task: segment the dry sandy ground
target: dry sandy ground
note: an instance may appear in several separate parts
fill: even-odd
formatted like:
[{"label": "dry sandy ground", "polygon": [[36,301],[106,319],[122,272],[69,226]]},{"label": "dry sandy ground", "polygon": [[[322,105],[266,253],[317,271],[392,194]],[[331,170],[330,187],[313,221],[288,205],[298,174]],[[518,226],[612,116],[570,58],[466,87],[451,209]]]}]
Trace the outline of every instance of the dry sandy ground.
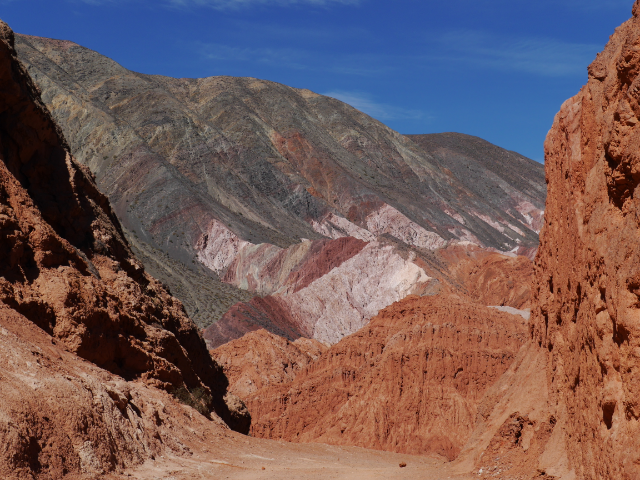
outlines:
[{"label": "dry sandy ground", "polygon": [[[128,478],[159,480],[212,479],[227,480],[282,480],[378,480],[395,479],[466,480],[474,477],[467,475],[462,476],[452,473],[449,465],[440,457],[423,457],[369,450],[355,447],[347,447],[318,444],[298,444],[250,438],[230,434],[224,445],[214,451],[191,455],[187,457],[167,456],[146,463],[121,475],[111,477],[118,480]],[[400,468],[402,462],[406,463],[406,467]]]}]

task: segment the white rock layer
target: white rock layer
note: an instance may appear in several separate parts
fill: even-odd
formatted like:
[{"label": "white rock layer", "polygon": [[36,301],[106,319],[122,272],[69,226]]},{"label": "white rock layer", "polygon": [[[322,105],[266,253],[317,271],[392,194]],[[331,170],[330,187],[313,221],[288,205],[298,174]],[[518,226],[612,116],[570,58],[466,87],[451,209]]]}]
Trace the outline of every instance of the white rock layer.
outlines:
[{"label": "white rock layer", "polygon": [[313,338],[327,344],[335,344],[344,337],[360,329],[383,308],[417,291],[431,279],[420,267],[398,255],[391,246],[381,246],[376,241],[367,246],[358,254],[330,272],[294,294],[278,297],[287,306],[292,315],[305,332]]}]

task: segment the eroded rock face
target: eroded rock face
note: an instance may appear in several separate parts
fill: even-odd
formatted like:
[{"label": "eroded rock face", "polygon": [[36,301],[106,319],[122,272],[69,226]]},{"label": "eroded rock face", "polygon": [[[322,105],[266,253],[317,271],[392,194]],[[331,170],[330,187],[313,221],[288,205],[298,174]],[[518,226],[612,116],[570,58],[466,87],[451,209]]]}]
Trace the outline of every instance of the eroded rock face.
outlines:
[{"label": "eroded rock face", "polygon": [[230,384],[228,390],[242,398],[247,398],[258,390],[271,385],[277,385],[290,382],[294,379],[298,372],[318,359],[320,355],[329,348],[314,340],[301,338],[294,343],[262,329],[247,334],[235,341],[221,346],[211,352],[214,359],[223,367]]},{"label": "eroded rock face", "polygon": [[640,82],[640,3],[635,2],[633,18],[617,29],[604,50],[589,67],[589,81],[578,94],[564,103],[547,138],[545,148],[549,198],[536,265],[532,317],[532,335],[537,344],[549,351],[548,378],[552,402],[557,411],[566,416],[567,443],[572,466],[579,478],[640,479],[640,220],[640,122],[639,86]]},{"label": "eroded rock face", "polygon": [[507,256],[476,247],[472,245],[466,246],[451,246],[438,252],[439,256],[443,259],[451,278],[449,288],[452,293],[465,294],[472,300],[482,305],[511,307],[520,310],[530,309],[531,291],[531,283],[533,279],[533,264],[529,259],[523,256]]},{"label": "eroded rock face", "polygon": [[[522,317],[508,314],[467,302],[456,296],[417,297],[413,296],[387,307],[364,328],[335,345],[307,367],[297,372],[292,382],[263,388],[245,397],[252,419],[252,435],[297,442],[318,442],[349,445],[415,454],[438,453],[452,459],[456,457],[474,429],[478,404],[487,390],[509,367],[526,338],[528,326]],[[238,340],[222,347],[226,353],[233,350]]]},{"label": "eroded rock face", "polygon": [[191,389],[202,388],[213,396],[208,406],[224,417],[229,413],[223,398],[227,383],[220,367],[212,361],[195,326],[187,317],[179,301],[170,296],[160,284],[144,273],[143,267],[133,256],[105,196],[99,193],[87,168],[79,166],[71,156],[67,144],[40,99],[39,92],[15,56],[13,32],[3,22],[0,26],[0,251],[0,303],[28,319],[57,340],[69,351],[127,380],[140,379],[151,385],[172,391],[180,387]]},{"label": "eroded rock face", "polygon": [[487,391],[478,405],[474,430],[454,463],[457,472],[471,472],[475,478],[486,479],[498,478],[555,479],[562,480],[575,479],[575,472],[571,467],[566,446],[566,416],[560,414],[550,400],[549,384],[547,378],[548,352],[529,339],[520,350],[508,370]]},{"label": "eroded rock face", "polygon": [[0,477],[8,479],[60,479],[65,478],[94,479],[132,467],[162,455],[188,455],[195,442],[212,441],[230,431],[214,413],[212,422],[189,407],[180,405],[167,393],[150,387],[141,382],[129,382],[70,353],[63,342],[56,340],[16,311],[0,304],[0,405]]}]

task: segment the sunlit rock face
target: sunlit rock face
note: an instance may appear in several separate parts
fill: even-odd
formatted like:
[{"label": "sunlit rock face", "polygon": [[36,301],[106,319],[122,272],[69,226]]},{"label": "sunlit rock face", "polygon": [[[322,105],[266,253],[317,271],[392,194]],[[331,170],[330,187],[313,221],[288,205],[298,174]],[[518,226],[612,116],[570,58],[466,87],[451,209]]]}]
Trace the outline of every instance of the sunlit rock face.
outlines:
[{"label": "sunlit rock face", "polygon": [[640,199],[637,194],[640,181],[640,108],[638,92],[640,65],[640,3],[635,3],[633,17],[616,30],[604,50],[590,66],[588,82],[576,96],[566,101],[557,115],[545,145],[546,164],[549,192],[540,249],[536,260],[531,334],[535,342],[550,353],[547,372],[552,401],[560,416],[566,417],[567,445],[572,466],[579,478],[640,478],[640,253]]},{"label": "sunlit rock face", "polygon": [[244,399],[261,389],[271,385],[279,385],[293,380],[300,371],[314,362],[329,348],[325,345],[312,339],[301,338],[293,342],[262,329],[245,334],[241,339],[224,344],[210,353],[222,367],[229,380],[229,390]]},{"label": "sunlit rock face", "polygon": [[282,339],[268,337],[263,331],[252,332],[213,351],[214,357],[220,359],[229,375],[233,391],[244,398],[252,416],[252,436],[298,442],[317,442],[341,445],[356,445],[369,448],[415,454],[437,453],[451,460],[456,458],[475,427],[479,404],[487,390],[510,366],[527,337],[527,324],[524,318],[471,303],[456,296],[439,295],[428,297],[408,297],[382,310],[367,326],[323,352],[313,363],[301,351]]}]

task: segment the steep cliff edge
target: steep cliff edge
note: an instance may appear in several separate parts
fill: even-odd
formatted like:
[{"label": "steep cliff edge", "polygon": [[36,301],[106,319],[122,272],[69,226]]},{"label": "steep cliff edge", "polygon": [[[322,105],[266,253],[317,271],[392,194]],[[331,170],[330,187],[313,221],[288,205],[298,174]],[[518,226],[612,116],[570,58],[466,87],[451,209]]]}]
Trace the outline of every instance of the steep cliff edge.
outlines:
[{"label": "steep cliff edge", "polygon": [[213,409],[235,428],[247,428],[247,419],[238,417],[236,422],[224,399],[227,382],[220,367],[211,359],[195,326],[187,317],[180,303],[166,292],[160,284],[146,274],[142,266],[133,256],[107,199],[97,190],[90,171],[75,162],[60,131],[40,99],[39,91],[16,57],[13,32],[2,22],[0,31],[0,303],[35,324],[69,351],[127,380],[139,379],[149,384],[169,391],[198,389],[208,393],[202,407],[206,411]]},{"label": "steep cliff edge", "polygon": [[576,96],[566,101],[557,115],[545,145],[548,192],[547,208],[535,270],[531,332],[535,342],[549,351],[548,374],[551,401],[559,415],[566,415],[567,449],[578,479],[640,479],[640,188],[640,9],[640,1],[633,6],[633,18],[617,29],[604,50],[590,66],[588,82]]}]

